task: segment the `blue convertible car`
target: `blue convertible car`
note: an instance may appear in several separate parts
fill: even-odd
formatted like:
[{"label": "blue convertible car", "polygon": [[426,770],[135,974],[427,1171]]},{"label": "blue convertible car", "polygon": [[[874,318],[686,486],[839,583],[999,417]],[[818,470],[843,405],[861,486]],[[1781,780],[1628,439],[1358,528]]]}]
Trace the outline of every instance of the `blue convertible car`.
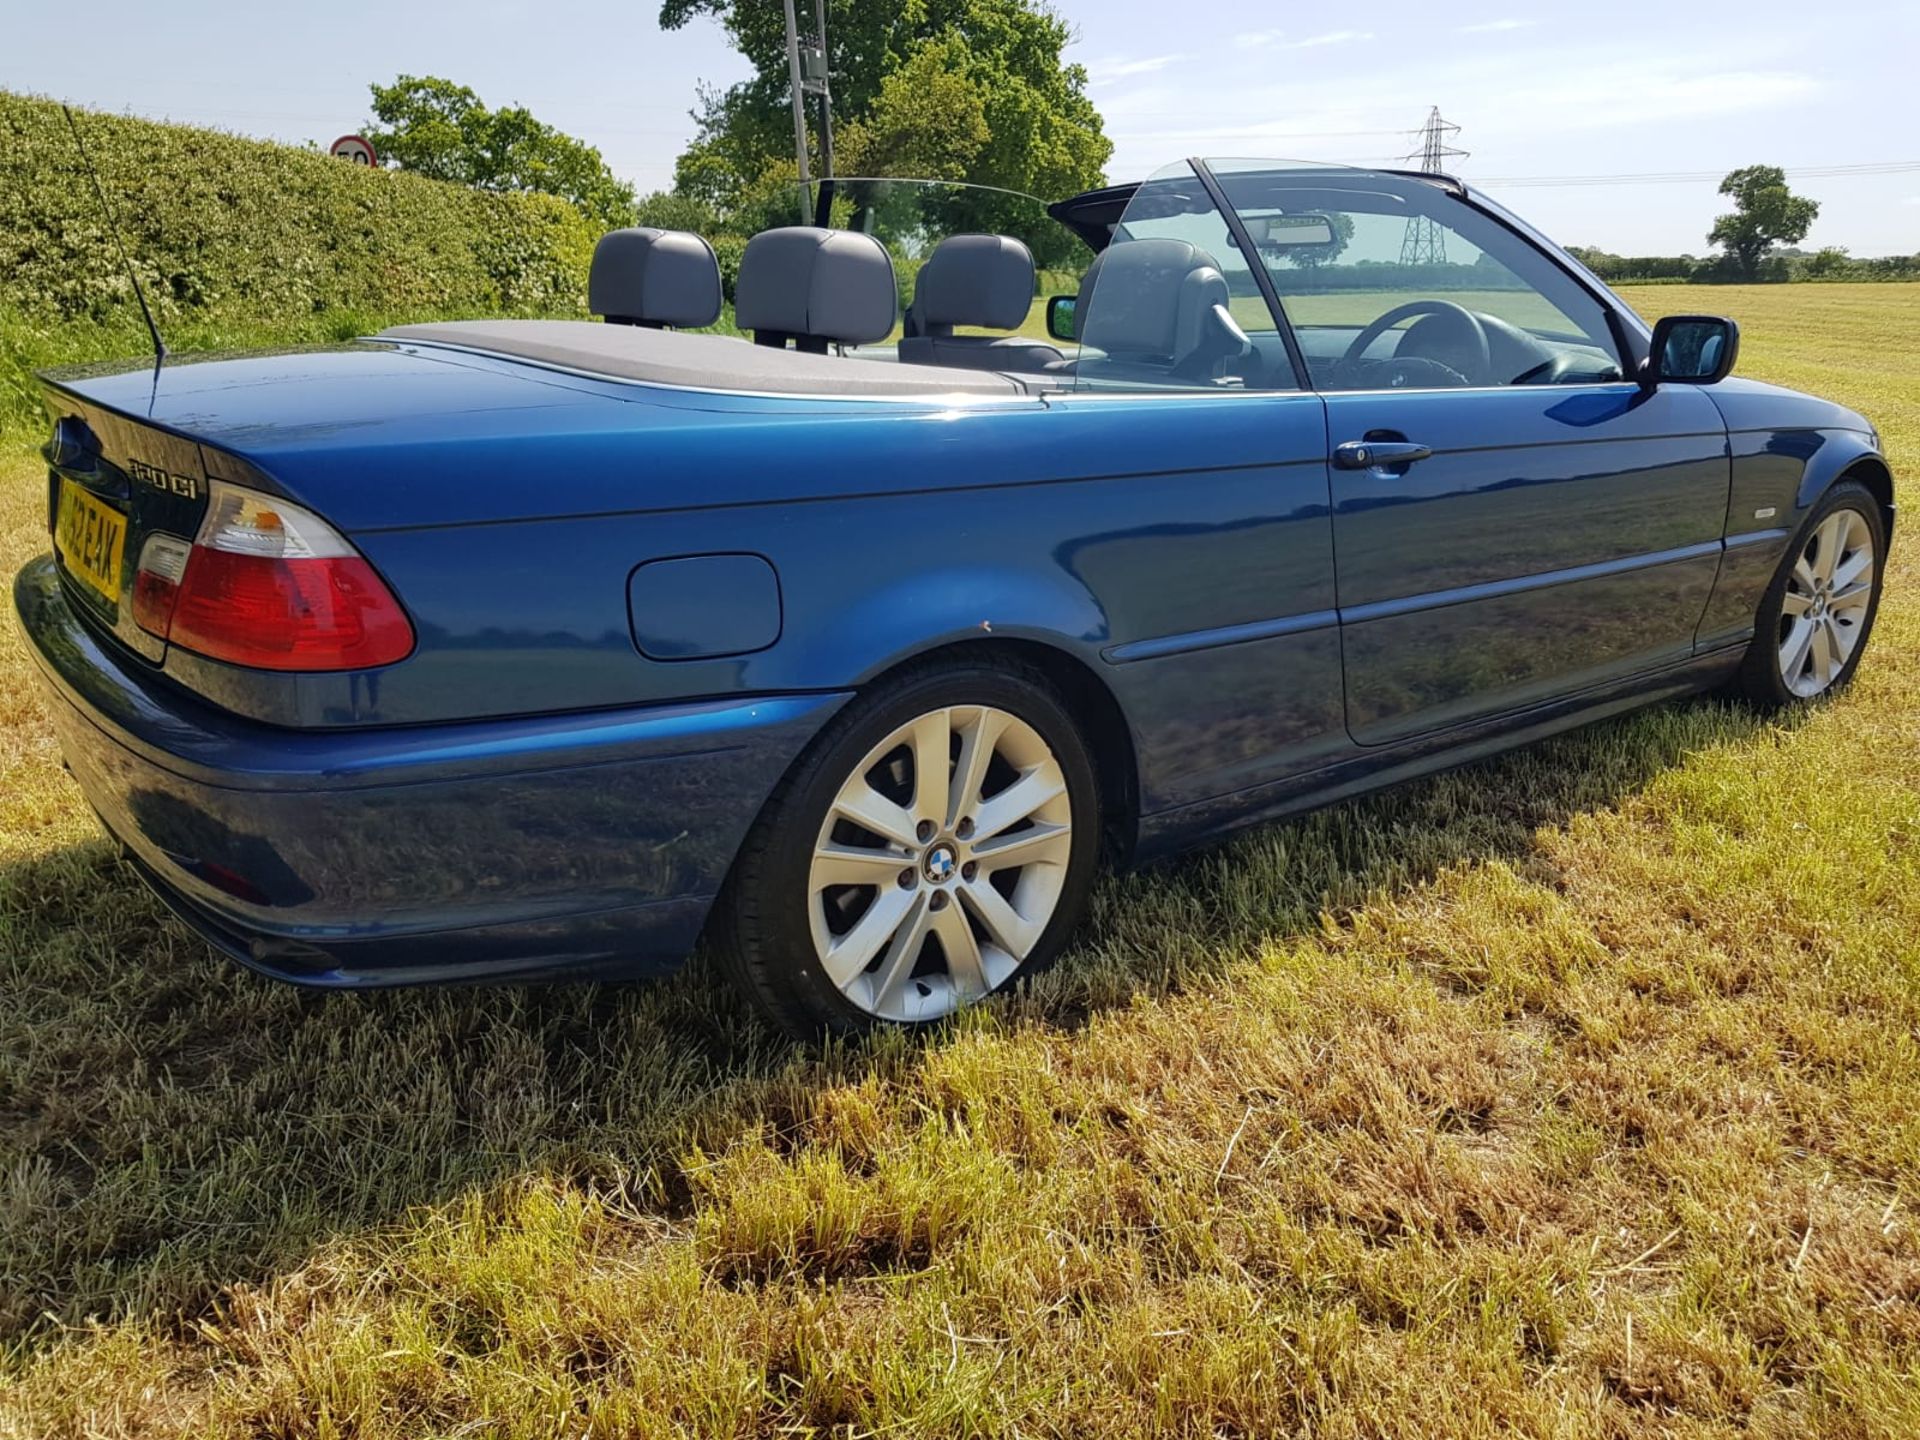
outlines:
[{"label": "blue convertible car", "polygon": [[[1487,198],[1445,177],[1263,162],[1194,162],[1049,206],[1057,241],[1082,248],[1078,293],[1045,304],[1047,339],[1025,331],[1036,290],[1032,244],[984,232],[880,244],[869,205],[853,229],[781,228],[754,237],[738,267],[735,336],[694,333],[721,313],[721,278],[707,241],[674,231],[622,230],[601,243],[589,297],[600,320],[409,325],[343,348],[48,379],[50,555],[21,571],[15,597],[74,776],[133,866],[209,941],[270,975],[325,986],[659,972],[708,934],[722,963],[776,1021],[805,1032],[934,1019],[1017,980],[1063,948],[1101,858],[1125,865],[1675,694],[1732,684],[1763,705],[1822,695],[1848,682],[1872,627],[1894,517],[1891,476],[1872,425],[1839,405],[1728,375],[1739,340],[1730,322],[1692,315],[1649,328],[1578,263]],[[894,254],[920,260],[900,338]]]}]

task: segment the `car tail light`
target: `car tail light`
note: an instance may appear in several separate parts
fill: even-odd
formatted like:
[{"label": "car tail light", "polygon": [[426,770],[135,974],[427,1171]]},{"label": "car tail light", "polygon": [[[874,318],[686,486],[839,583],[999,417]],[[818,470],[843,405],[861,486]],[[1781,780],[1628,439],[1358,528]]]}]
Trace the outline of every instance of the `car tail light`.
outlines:
[{"label": "car tail light", "polygon": [[134,579],[132,605],[133,619],[143,630],[163,638],[167,636],[181,581],[192,549],[191,542],[172,535],[153,534],[143,544]]},{"label": "car tail light", "polygon": [[372,668],[396,662],[412,651],[415,633],[401,606],[368,562],[333,528],[304,508],[222,482],[213,482],[204,521],[190,546],[173,536],[151,536],[143,546],[134,585],[134,616],[141,627],[193,652],[240,666],[303,672]]}]

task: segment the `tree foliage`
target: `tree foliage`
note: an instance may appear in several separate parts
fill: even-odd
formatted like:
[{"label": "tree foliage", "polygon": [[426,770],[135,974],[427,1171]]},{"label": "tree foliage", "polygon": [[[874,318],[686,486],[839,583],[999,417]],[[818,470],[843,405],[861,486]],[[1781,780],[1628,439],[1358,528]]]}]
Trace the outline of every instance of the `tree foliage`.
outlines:
[{"label": "tree foliage", "polygon": [[384,128],[373,128],[368,136],[385,160],[428,177],[488,190],[536,192],[560,196],[605,229],[632,223],[634,189],[614,176],[597,149],[538,120],[524,107],[487,108],[472,89],[438,77],[400,75],[392,85],[371,84],[374,112]]},{"label": "tree foliage", "polygon": [[[827,13],[838,173],[960,180],[1057,198],[1100,183],[1112,147],[1086,91],[1085,68],[1061,60],[1073,32],[1042,0],[828,0]],[[792,218],[795,168],[783,7],[771,0],[662,0],[660,22],[675,29],[700,15],[715,16],[756,72],[747,82],[702,95],[699,134],[676,167],[676,189],[728,215],[772,202],[782,221]]]},{"label": "tree foliage", "polygon": [[1734,170],[1723,179],[1718,192],[1735,200],[1735,211],[1718,217],[1707,238],[1725,249],[1744,279],[1758,279],[1762,260],[1775,244],[1794,244],[1805,237],[1819,211],[1818,202],[1790,193],[1781,167],[1757,165]]}]

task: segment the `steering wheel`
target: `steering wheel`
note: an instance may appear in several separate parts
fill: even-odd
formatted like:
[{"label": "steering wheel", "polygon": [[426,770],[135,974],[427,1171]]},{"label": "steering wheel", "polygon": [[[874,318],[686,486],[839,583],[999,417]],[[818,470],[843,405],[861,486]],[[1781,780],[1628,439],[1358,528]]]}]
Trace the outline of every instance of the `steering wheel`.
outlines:
[{"label": "steering wheel", "polygon": [[[1388,311],[1363,328],[1347,348],[1340,362],[1343,367],[1357,367],[1363,363],[1430,367],[1467,385],[1484,383],[1491,370],[1491,349],[1486,329],[1477,315],[1460,305],[1438,299],[1423,299],[1405,303]],[[1457,322],[1467,345],[1472,373],[1467,373],[1443,362],[1420,356],[1396,356],[1385,362],[1366,362],[1366,352],[1382,335],[1402,322],[1423,315],[1445,316]]]}]

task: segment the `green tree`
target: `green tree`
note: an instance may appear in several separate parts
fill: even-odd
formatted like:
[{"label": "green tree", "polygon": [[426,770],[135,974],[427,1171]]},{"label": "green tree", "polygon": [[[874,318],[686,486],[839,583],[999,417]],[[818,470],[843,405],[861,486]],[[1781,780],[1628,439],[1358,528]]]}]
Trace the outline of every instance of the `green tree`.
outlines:
[{"label": "green tree", "polygon": [[[827,6],[838,172],[961,180],[1057,198],[1100,183],[1112,146],[1086,90],[1085,68],[1061,60],[1072,30],[1043,0],[830,0]],[[772,0],[661,0],[660,23],[671,30],[705,14],[717,17],[756,74],[725,91],[704,91],[697,115],[700,133],[676,166],[676,189],[728,213],[768,193],[763,178],[782,165],[791,196],[793,137],[783,7]]]},{"label": "green tree", "polygon": [[371,84],[374,112],[381,124],[367,133],[384,160],[430,177],[488,190],[540,192],[559,196],[608,229],[633,223],[634,190],[611,173],[598,149],[543,123],[523,107],[487,108],[472,89],[438,77],[399,76],[392,85]]},{"label": "green tree", "polygon": [[839,167],[843,173],[960,181],[969,180],[992,136],[986,113],[986,99],[973,79],[970,50],[965,41],[952,35],[923,44],[883,80],[864,118],[839,128]]},{"label": "green tree", "polygon": [[1763,258],[1776,243],[1794,244],[1805,237],[1820,209],[1816,201],[1793,195],[1787,187],[1782,168],[1756,165],[1734,170],[1723,179],[1718,192],[1735,200],[1735,211],[1719,217],[1708,235],[1709,242],[1723,246],[1744,279],[1757,279]]},{"label": "green tree", "polygon": [[1821,249],[1804,260],[1802,268],[1805,275],[1812,278],[1829,279],[1847,275],[1855,269],[1854,263],[1845,247],[1829,246]]}]

